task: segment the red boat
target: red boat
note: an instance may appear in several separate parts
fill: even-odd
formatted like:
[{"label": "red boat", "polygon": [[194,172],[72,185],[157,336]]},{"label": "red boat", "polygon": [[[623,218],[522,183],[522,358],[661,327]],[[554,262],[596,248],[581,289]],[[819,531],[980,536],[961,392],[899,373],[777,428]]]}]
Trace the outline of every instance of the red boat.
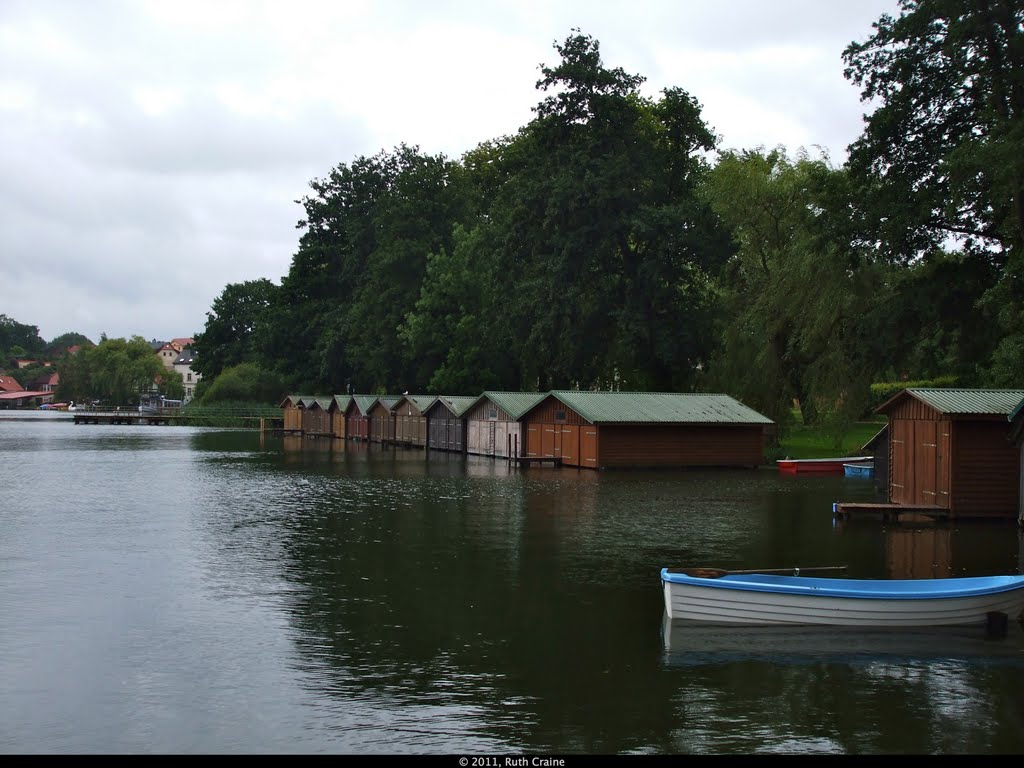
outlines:
[{"label": "red boat", "polygon": [[812,459],[784,459],[776,461],[780,474],[844,474],[844,464],[860,462],[873,461],[873,456],[826,458]]}]

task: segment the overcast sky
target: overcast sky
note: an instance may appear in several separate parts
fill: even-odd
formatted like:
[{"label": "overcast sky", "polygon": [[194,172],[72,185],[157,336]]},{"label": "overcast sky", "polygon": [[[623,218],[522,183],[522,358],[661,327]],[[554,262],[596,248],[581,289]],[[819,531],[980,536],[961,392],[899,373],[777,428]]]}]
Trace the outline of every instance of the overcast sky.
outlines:
[{"label": "overcast sky", "polygon": [[898,9],[897,0],[503,0],[283,0],[274,3],[251,0],[0,0],[0,314],[38,328],[46,342],[65,332],[165,340],[202,332],[212,302],[228,284],[263,278],[280,283],[297,248],[302,208],[295,202],[334,167],[405,143],[455,159],[482,141],[513,133],[531,120],[540,65],[558,63],[554,45],[578,30],[598,40],[605,66],[644,76],[647,96],[677,85],[695,97],[724,148],[784,147],[826,151],[837,166],[860,131],[865,110],[855,86],[843,78],[842,49],[871,35],[871,22]]}]

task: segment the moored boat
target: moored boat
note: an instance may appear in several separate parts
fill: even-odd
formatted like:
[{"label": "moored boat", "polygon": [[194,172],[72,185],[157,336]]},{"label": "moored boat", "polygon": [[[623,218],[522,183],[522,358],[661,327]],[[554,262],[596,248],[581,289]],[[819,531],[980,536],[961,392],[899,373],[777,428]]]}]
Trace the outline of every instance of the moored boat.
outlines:
[{"label": "moored boat", "polygon": [[852,463],[843,463],[845,477],[872,477],[874,467],[873,462],[856,462]]},{"label": "moored boat", "polygon": [[873,456],[861,456],[855,457],[818,458],[814,459],[782,459],[775,461],[781,474],[843,474],[845,463],[864,463],[873,461]]},{"label": "moored boat", "polygon": [[722,571],[714,569],[661,569],[661,576],[666,612],[670,619],[714,624],[794,626],[800,625],[892,627],[985,626],[993,613],[1016,619],[1024,612],[1024,575],[1011,575],[926,579],[889,580],[816,577],[765,572],[755,573]]},{"label": "moored boat", "polygon": [[775,463],[780,473],[788,475],[813,474],[827,474],[842,475],[844,464],[855,463],[863,463],[873,461],[873,457],[867,456],[849,456],[830,459],[779,459]]}]

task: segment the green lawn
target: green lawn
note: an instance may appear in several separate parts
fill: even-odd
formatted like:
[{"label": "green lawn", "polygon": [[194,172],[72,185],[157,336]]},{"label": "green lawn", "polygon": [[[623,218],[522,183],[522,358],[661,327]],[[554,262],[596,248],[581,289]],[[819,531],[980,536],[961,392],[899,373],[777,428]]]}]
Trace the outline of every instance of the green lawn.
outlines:
[{"label": "green lawn", "polygon": [[860,455],[863,447],[885,424],[885,420],[854,423],[849,431],[844,437],[838,451],[831,436],[824,433],[819,427],[792,426],[781,440],[776,458],[826,458],[830,457]]}]

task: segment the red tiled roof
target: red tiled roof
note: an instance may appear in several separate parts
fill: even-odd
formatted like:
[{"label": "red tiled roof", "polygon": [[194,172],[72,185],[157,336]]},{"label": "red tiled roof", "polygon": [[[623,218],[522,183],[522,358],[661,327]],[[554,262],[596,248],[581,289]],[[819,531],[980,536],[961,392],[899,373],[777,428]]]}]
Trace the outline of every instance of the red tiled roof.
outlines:
[{"label": "red tiled roof", "polygon": [[36,397],[41,397],[45,396],[50,397],[54,396],[52,392],[38,391],[7,391],[5,392],[0,392],[0,400],[4,401],[24,399],[30,399]]},{"label": "red tiled roof", "polygon": [[23,387],[13,377],[7,376],[0,376],[0,391],[9,392],[22,391]]}]

